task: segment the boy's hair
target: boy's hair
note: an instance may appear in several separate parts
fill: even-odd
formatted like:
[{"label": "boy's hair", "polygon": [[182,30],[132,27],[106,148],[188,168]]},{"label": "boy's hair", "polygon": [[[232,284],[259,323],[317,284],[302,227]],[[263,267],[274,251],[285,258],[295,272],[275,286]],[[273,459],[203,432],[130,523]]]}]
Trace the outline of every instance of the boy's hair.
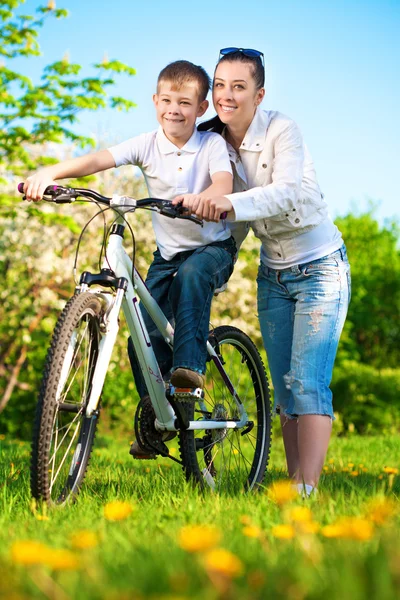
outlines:
[{"label": "boy's hair", "polygon": [[159,74],[157,82],[157,89],[161,81],[171,82],[174,87],[179,90],[186,83],[194,81],[198,84],[199,98],[200,102],[206,99],[209,90],[211,85],[211,81],[206,71],[202,67],[185,60],[180,60],[168,64]]}]

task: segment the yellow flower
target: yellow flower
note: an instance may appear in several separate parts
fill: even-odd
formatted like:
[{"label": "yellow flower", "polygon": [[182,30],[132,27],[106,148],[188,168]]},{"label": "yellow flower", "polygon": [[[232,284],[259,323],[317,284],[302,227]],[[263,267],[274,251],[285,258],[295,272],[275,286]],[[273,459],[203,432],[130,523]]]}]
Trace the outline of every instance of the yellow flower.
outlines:
[{"label": "yellow flower", "polygon": [[296,522],[308,522],[312,520],[312,515],[311,511],[308,507],[302,506],[297,506],[290,509],[287,514],[289,520]]},{"label": "yellow flower", "polygon": [[335,459],[332,458],[328,460],[329,465],[330,464],[334,464],[335,460]]},{"label": "yellow flower", "polygon": [[5,439],[5,435],[4,434],[0,434],[0,440],[4,440]]},{"label": "yellow flower", "polygon": [[259,527],[252,525],[248,525],[243,528],[242,533],[247,537],[254,538],[258,538],[262,535],[262,531]]},{"label": "yellow flower", "polygon": [[383,471],[388,474],[392,474],[397,475],[399,471],[398,468],[390,467],[385,467],[384,466]]},{"label": "yellow flower", "polygon": [[11,547],[11,558],[14,563],[24,565],[30,565],[43,564],[44,557],[48,550],[47,546],[43,543],[32,540],[22,540],[13,543]]},{"label": "yellow flower", "polygon": [[277,538],[280,539],[292,539],[295,535],[295,530],[293,526],[288,524],[282,524],[280,525],[274,526],[271,531],[272,535]]},{"label": "yellow flower", "polygon": [[325,526],[321,529],[321,533],[324,537],[331,538],[343,537],[343,529],[340,525],[334,524],[333,525],[329,525]]},{"label": "yellow flower", "polygon": [[296,526],[299,532],[303,534],[314,534],[318,532],[320,527],[318,523],[314,521],[310,521],[306,522],[298,522]]},{"label": "yellow flower", "polygon": [[348,463],[348,466],[351,470],[354,466],[354,463]]},{"label": "yellow flower", "polygon": [[68,550],[50,548],[44,544],[36,541],[29,540],[25,541],[19,541],[14,543],[11,548],[11,555],[13,562],[26,566],[33,565],[45,565],[54,570],[70,570],[79,568],[79,562],[76,556]]},{"label": "yellow flower", "polygon": [[361,541],[370,540],[374,533],[373,526],[368,520],[358,517],[347,517],[339,520],[334,524],[323,527],[321,530],[323,536],[331,538],[340,538],[351,539]]},{"label": "yellow flower", "polygon": [[79,568],[80,564],[77,557],[70,551],[63,549],[53,549],[47,548],[47,555],[45,564],[54,570],[74,570]]},{"label": "yellow flower", "polygon": [[190,525],[182,528],[179,533],[178,538],[178,543],[180,547],[186,551],[191,553],[208,551],[213,548],[219,543],[221,536],[221,532],[215,526],[209,525]]},{"label": "yellow flower", "polygon": [[287,480],[283,480],[274,483],[270,486],[267,493],[269,498],[280,506],[293,500],[298,497],[298,493],[291,482]]},{"label": "yellow flower", "polygon": [[250,517],[251,516],[246,515],[242,515],[239,519],[242,524],[245,525],[252,525],[252,521]]},{"label": "yellow flower", "polygon": [[50,10],[55,10],[56,6],[56,4],[55,0],[49,0],[47,7]]},{"label": "yellow flower", "polygon": [[384,498],[376,498],[367,504],[367,509],[366,518],[379,525],[381,525],[393,516],[397,511],[397,505],[391,500]]},{"label": "yellow flower", "polygon": [[96,533],[89,530],[81,530],[76,532],[71,535],[71,544],[73,548],[80,549],[87,549],[92,548],[98,545],[98,537]]},{"label": "yellow flower", "polygon": [[107,520],[112,521],[118,521],[126,519],[131,514],[133,509],[132,505],[126,502],[120,501],[114,501],[107,503],[104,507],[104,515]]},{"label": "yellow flower", "polygon": [[50,520],[48,516],[44,515],[36,514],[35,517],[38,521],[46,521]]},{"label": "yellow flower", "polygon": [[243,565],[240,559],[228,550],[221,548],[216,548],[206,553],[204,557],[204,563],[207,571],[221,575],[227,578],[235,578],[239,576],[243,573]]},{"label": "yellow flower", "polygon": [[353,477],[357,477],[359,474],[360,473],[356,470],[354,470],[349,474]]}]

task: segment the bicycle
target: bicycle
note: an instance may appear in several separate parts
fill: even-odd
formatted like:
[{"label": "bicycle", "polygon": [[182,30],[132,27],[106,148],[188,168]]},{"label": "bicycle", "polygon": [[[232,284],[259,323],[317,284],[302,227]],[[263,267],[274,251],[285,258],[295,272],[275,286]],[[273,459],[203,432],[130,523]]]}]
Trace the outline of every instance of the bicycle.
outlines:
[{"label": "bicycle", "polygon": [[[52,505],[63,505],[77,496],[87,471],[99,416],[102,390],[113,347],[119,330],[119,314],[122,307],[152,404],[139,403],[135,420],[135,430],[138,441],[157,455],[165,456],[181,464],[187,479],[218,491],[253,490],[261,485],[268,464],[271,436],[271,408],[268,382],[262,360],[254,344],[246,334],[233,326],[221,326],[211,331],[207,342],[208,356],[205,389],[176,389],[163,379],[142,318],[138,300],[142,303],[172,350],[174,330],[151,295],[123,247],[124,230],[128,225],[125,215],[141,208],[156,210],[167,217],[191,220],[201,225],[201,221],[168,201],[150,198],[140,200],[118,195],[108,198],[92,190],[59,186],[49,186],[43,198],[58,204],[72,202],[79,198],[96,203],[114,211],[115,219],[110,230],[102,267],[99,273],[83,272],[73,297],[68,301],[57,322],[47,356],[36,411],[31,456],[31,492],[34,498]],[[165,443],[165,432],[177,433],[181,460],[171,456]],[[23,183],[17,189],[23,194]]]}]

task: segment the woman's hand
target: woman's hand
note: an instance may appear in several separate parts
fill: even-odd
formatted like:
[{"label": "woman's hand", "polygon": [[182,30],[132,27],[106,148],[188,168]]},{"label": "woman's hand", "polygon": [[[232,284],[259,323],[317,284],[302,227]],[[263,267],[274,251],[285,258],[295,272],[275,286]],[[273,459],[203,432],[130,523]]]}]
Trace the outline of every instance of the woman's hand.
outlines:
[{"label": "woman's hand", "polygon": [[28,201],[37,201],[42,200],[45,189],[49,186],[53,185],[57,185],[52,176],[50,171],[49,173],[47,169],[43,169],[27,178],[24,185],[24,192],[26,197]]},{"label": "woman's hand", "polygon": [[212,197],[212,198],[194,194],[186,194],[181,196],[177,196],[173,201],[174,205],[181,203],[189,212],[206,221],[212,221],[219,222],[222,213],[226,212],[230,212],[233,208],[232,204],[229,199],[224,196]]}]

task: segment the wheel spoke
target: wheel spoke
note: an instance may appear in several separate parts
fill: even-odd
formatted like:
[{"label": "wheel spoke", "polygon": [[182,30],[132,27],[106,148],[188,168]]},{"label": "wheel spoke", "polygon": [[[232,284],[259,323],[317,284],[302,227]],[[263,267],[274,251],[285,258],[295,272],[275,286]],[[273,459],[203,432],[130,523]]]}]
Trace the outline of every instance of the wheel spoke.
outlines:
[{"label": "wheel spoke", "polygon": [[[242,489],[251,489],[262,480],[269,451],[270,422],[269,417],[269,393],[264,369],[260,358],[254,346],[244,334],[237,329],[221,327],[220,338],[216,329],[215,336],[218,341],[219,355],[227,376],[235,392],[230,391],[215,363],[211,360],[207,366],[205,390],[205,403],[210,416],[201,415],[203,419],[227,421],[232,420],[240,420],[243,408],[253,426],[245,435],[241,437],[241,429],[216,429],[200,432],[182,432],[182,439],[188,441],[182,445],[181,454],[185,464],[186,455],[193,446],[195,463],[199,469],[193,473],[210,473],[217,489],[224,491],[237,492]],[[187,474],[191,473],[193,463],[189,461],[189,469],[186,464]],[[203,441],[195,450],[196,439]],[[263,436],[268,436],[268,440],[264,440]],[[240,397],[240,403],[235,399]]]}]

